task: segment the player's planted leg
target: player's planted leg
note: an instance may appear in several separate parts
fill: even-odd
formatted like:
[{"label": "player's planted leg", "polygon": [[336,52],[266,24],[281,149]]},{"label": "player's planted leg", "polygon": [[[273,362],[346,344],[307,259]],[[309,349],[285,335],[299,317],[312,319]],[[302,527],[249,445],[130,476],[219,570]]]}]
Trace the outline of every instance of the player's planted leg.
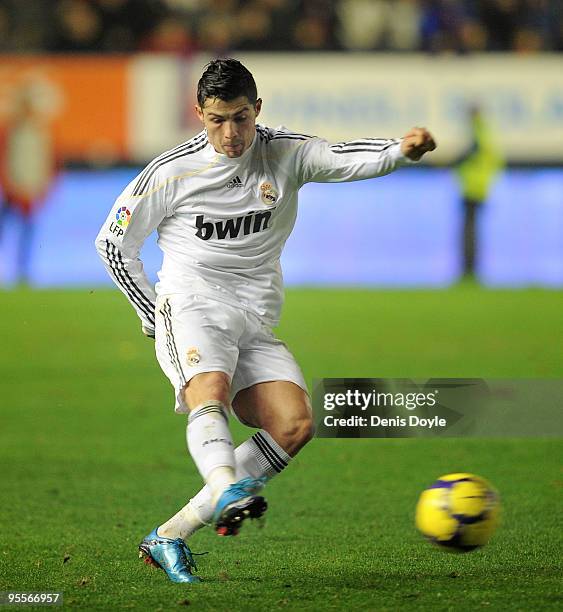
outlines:
[{"label": "player's planted leg", "polygon": [[193,554],[183,539],[179,538],[174,539],[168,538],[158,535],[158,528],[155,528],[150,534],[143,539],[139,546],[139,556],[145,559],[146,563],[162,569],[166,572],[171,581],[179,583],[197,583],[202,582],[200,578],[192,573],[192,571],[197,571],[197,566],[193,558]]},{"label": "player's planted leg", "polygon": [[[256,442],[267,452],[275,445],[284,455],[288,454],[295,455],[311,438],[313,429],[308,394],[296,384],[286,381],[269,381],[256,384],[243,390],[237,394],[234,404],[237,414],[242,421],[252,426],[261,427],[263,432]],[[218,503],[214,518],[219,533],[224,532],[228,535],[227,527],[235,525],[241,517],[241,510],[235,503],[231,509],[233,519],[229,525],[228,499],[230,495],[244,495],[245,489],[251,494],[255,483],[241,483],[236,490],[228,489]],[[270,452],[270,458],[279,470],[280,463],[275,452]],[[260,507],[258,503],[246,509],[250,514],[253,510],[260,513]],[[270,448],[263,444],[266,435],[271,442]],[[281,468],[285,467],[282,461]]]}]

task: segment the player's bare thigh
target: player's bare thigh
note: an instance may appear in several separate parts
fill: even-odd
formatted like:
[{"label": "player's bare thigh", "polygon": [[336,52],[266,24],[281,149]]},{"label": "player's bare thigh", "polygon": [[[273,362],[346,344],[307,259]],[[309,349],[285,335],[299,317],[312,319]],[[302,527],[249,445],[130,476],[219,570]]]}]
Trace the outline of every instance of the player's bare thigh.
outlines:
[{"label": "player's bare thigh", "polygon": [[313,434],[313,425],[311,405],[307,393],[295,383],[284,381],[270,381],[256,384],[238,392],[233,402],[233,409],[242,421],[249,425],[266,430],[290,456],[294,456],[311,438]]},{"label": "player's bare thigh", "polygon": [[205,402],[212,400],[220,401],[225,407],[229,406],[230,396],[230,378],[228,374],[218,371],[200,373],[194,376],[183,389],[184,400],[189,410],[191,411]]}]

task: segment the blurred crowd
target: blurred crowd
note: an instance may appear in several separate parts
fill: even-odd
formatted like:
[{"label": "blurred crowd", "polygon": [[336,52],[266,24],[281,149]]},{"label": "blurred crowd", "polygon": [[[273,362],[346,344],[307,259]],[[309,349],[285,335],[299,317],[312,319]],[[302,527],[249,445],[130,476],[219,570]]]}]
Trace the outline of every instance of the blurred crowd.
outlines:
[{"label": "blurred crowd", "polygon": [[59,53],[72,52],[123,53],[148,51],[176,53],[186,55],[200,50],[218,54],[236,50],[300,51],[341,50],[458,53],[497,51],[528,53],[544,51],[563,51],[563,0],[34,0],[28,3],[17,0],[0,0],[0,51],[22,53],[45,52]]}]

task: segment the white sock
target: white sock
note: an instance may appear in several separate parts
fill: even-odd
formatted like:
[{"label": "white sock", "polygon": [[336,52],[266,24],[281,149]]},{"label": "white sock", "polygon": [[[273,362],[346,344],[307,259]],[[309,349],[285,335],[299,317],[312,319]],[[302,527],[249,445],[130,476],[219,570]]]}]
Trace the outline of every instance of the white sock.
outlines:
[{"label": "white sock", "polygon": [[230,467],[220,466],[211,471],[208,476],[206,482],[212,492],[213,503],[215,504],[222,493],[232,484],[236,481],[235,469]]},{"label": "white sock", "polygon": [[224,490],[231,484],[236,481],[234,449],[232,438],[228,425],[226,410],[220,401],[206,401],[189,414],[187,430],[187,442],[189,451],[200,473],[211,489],[213,498],[217,499]]},{"label": "white sock", "polygon": [[157,528],[157,535],[173,539],[180,538],[185,539],[192,534],[203,525],[199,517],[192,508],[188,504],[166,522]]},{"label": "white sock", "polygon": [[[269,480],[284,469],[288,464],[291,458],[273,439],[267,432],[260,430],[249,439],[244,442],[235,450],[236,467],[236,480],[246,477],[258,478],[265,477]],[[203,526],[210,524],[213,516],[214,508],[211,492],[209,486],[204,486],[180,511],[158,529],[158,534],[165,537],[186,539]]]}]

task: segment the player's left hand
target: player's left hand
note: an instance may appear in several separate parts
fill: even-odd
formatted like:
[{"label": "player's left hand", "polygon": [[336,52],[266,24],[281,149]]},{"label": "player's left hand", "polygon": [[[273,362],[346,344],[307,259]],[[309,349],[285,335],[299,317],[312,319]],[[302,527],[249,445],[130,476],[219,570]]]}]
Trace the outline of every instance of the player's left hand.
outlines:
[{"label": "player's left hand", "polygon": [[435,150],[436,146],[436,142],[430,132],[425,128],[413,127],[403,138],[401,144],[401,152],[408,158],[413,161],[418,161],[427,152]]}]

